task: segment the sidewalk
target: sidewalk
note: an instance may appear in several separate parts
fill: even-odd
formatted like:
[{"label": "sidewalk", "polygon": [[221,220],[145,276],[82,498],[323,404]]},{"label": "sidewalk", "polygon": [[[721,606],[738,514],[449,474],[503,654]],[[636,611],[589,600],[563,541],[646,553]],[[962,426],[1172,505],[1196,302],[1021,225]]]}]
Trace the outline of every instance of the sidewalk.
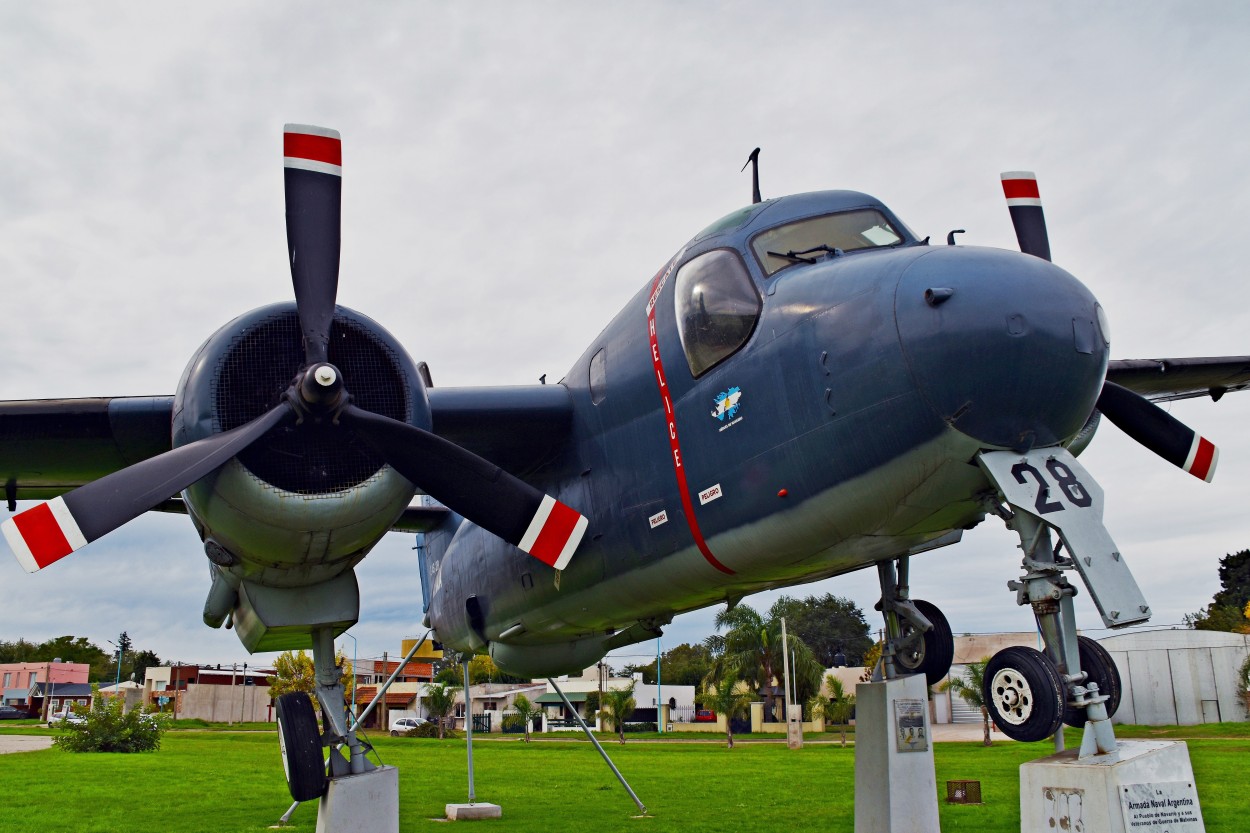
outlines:
[{"label": "sidewalk", "polygon": [[53,738],[45,736],[0,735],[0,754],[41,750],[52,747]]}]

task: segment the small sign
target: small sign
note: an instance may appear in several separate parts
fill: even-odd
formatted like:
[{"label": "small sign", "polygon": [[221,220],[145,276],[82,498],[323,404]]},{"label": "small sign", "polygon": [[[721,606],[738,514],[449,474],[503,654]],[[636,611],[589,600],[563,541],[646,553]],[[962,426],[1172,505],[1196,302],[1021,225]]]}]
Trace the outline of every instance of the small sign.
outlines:
[{"label": "small sign", "polygon": [[1170,833],[1206,833],[1194,783],[1181,781],[1124,785],[1120,787],[1121,807],[1126,831],[1166,831]]},{"label": "small sign", "polygon": [[654,529],[664,524],[669,520],[665,509],[649,517],[650,528]]},{"label": "small sign", "polygon": [[718,483],[700,492],[699,495],[700,504],[705,505],[724,496],[720,483]]},{"label": "small sign", "polygon": [[925,716],[926,701],[921,699],[902,698],[894,700],[895,714],[895,731],[898,752],[922,752],[929,750],[929,742]]}]

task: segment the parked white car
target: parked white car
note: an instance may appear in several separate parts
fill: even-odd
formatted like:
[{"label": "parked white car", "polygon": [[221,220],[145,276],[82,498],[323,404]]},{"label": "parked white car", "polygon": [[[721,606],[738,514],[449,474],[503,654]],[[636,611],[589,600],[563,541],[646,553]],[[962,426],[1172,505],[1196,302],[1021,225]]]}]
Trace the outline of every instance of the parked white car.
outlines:
[{"label": "parked white car", "polygon": [[425,725],[429,722],[427,719],[419,717],[414,717],[410,718],[401,718],[397,720],[392,724],[390,734],[393,737],[397,737],[412,729]]},{"label": "parked white car", "polygon": [[63,711],[50,714],[48,721],[49,726],[65,723],[72,725],[86,723],[86,716],[72,711]]}]

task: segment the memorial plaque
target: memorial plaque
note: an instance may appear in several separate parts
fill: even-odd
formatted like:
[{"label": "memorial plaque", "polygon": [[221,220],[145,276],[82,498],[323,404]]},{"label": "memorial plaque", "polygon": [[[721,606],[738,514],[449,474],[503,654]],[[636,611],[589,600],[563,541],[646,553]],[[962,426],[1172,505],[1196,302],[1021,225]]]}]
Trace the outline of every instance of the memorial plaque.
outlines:
[{"label": "memorial plaque", "polygon": [[1206,833],[1194,783],[1181,781],[1124,785],[1120,786],[1120,797],[1125,829],[1129,833],[1148,830],[1154,833]]},{"label": "memorial plaque", "polygon": [[894,700],[895,714],[895,733],[898,752],[921,752],[929,750],[929,742],[925,716],[927,705],[926,701],[921,699],[901,698]]}]

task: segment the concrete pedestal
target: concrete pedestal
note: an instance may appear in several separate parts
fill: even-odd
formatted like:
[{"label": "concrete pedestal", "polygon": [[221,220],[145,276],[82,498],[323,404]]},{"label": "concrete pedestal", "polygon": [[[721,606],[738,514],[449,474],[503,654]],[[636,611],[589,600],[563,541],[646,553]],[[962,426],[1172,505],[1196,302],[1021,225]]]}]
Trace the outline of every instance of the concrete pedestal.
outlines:
[{"label": "concrete pedestal", "polygon": [[1085,833],[1139,833],[1143,831],[1174,833],[1205,833],[1188,751],[1184,742],[1142,741],[1119,741],[1116,753],[1078,759],[1076,750],[1064,751],[1020,766],[1021,833],[1052,833],[1057,830],[1081,831]]},{"label": "concrete pedestal", "polygon": [[787,736],[788,748],[793,749],[802,748],[803,744],[802,717],[802,707],[797,705],[788,705]]},{"label": "concrete pedestal", "polygon": [[501,806],[490,803],[485,803],[463,804],[446,804],[446,819],[453,821],[462,820],[475,820],[497,818],[501,818]]},{"label": "concrete pedestal", "polygon": [[857,684],[856,693],[855,793],[855,833],[935,833],[940,830],[935,776],[928,710],[926,681],[922,674],[887,681]]},{"label": "concrete pedestal", "polygon": [[398,769],[389,765],[365,773],[341,776],[330,779],[326,794],[319,800],[316,833],[399,833]]}]

